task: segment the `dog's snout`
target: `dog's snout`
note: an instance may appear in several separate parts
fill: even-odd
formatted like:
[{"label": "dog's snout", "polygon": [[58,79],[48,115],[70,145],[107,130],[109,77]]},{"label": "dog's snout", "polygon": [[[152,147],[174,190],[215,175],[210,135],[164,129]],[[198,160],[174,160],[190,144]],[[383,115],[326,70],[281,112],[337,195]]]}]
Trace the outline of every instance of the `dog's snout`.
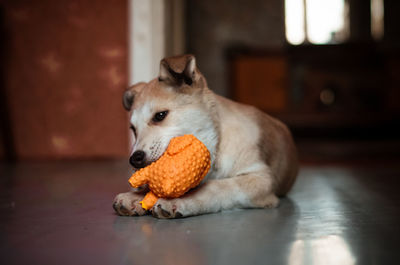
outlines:
[{"label": "dog's snout", "polygon": [[145,152],[141,150],[137,151],[135,151],[132,155],[129,160],[130,164],[136,168],[141,168],[145,167]]}]

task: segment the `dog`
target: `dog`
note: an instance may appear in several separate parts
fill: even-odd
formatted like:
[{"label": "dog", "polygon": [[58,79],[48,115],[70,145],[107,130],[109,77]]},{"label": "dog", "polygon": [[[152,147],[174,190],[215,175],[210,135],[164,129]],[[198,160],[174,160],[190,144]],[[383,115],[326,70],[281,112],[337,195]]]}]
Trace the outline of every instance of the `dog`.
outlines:
[{"label": "dog", "polygon": [[182,55],[161,59],[159,77],[147,83],[139,83],[127,89],[123,96],[123,105],[130,113],[130,121],[132,133],[132,152],[129,160],[135,170],[142,168],[157,160],[164,152],[172,138],[187,134],[192,134],[205,144],[211,155],[211,169],[199,186],[179,198],[167,199],[160,198],[150,211],[146,211],[141,207],[140,202],[148,190],[146,186],[116,195],[112,206],[119,215],[136,216],[151,214],[158,218],[178,218],[240,208],[271,208],[279,205],[279,197],[285,195],[294,184],[298,170],[297,153],[291,133],[283,123],[253,107],[235,102],[216,94],[209,89],[205,78],[196,66],[196,58],[192,55]]}]

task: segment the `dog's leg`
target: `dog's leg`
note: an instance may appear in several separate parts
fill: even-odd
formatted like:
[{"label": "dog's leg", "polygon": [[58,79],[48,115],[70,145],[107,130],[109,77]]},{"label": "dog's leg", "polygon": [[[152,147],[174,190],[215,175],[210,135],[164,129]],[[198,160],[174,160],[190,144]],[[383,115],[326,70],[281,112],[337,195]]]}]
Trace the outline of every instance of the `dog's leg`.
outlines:
[{"label": "dog's leg", "polygon": [[159,199],[156,204],[152,209],[153,216],[160,218],[174,218],[216,212],[223,210],[238,208],[268,208],[277,207],[279,200],[272,191],[272,177],[268,174],[247,174],[231,178],[209,180],[201,186],[180,198],[174,199]]},{"label": "dog's leg", "polygon": [[132,191],[124,193],[121,193],[116,196],[113,203],[113,207],[116,212],[120,215],[127,216],[139,216],[147,214],[148,212],[144,210],[141,206],[140,202],[143,198],[146,192],[142,191],[144,190],[136,191],[132,190]]}]

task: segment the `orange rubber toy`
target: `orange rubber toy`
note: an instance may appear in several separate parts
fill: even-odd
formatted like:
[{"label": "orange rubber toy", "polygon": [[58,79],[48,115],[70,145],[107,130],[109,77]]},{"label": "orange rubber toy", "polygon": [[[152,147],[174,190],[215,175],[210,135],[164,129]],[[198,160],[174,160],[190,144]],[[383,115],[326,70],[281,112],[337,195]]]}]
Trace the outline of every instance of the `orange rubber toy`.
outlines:
[{"label": "orange rubber toy", "polygon": [[142,207],[146,210],[151,209],[159,198],[176,198],[181,196],[191,189],[200,184],[202,180],[208,172],[210,168],[211,161],[209,152],[205,145],[193,135],[183,135],[185,136],[176,137],[171,140],[167,149],[163,155],[158,160],[134,173],[129,180],[132,187],[136,188],[145,184],[149,185],[150,190],[141,202]]}]

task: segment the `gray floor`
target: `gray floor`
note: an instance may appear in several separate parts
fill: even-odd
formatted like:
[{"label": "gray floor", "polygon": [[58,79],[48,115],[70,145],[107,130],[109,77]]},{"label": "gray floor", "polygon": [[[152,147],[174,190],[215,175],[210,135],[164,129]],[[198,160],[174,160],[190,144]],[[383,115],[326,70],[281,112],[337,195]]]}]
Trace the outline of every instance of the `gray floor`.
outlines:
[{"label": "gray floor", "polygon": [[398,264],[400,255],[400,203],[398,166],[306,166],[302,168],[300,176],[291,194],[282,200],[279,208],[270,210],[240,210],[175,220],[159,220],[152,217],[118,217],[112,209],[112,200],[115,194],[127,190],[128,167],[126,162],[99,162],[34,163],[0,167],[1,178],[0,199],[0,264],[209,264]]}]

